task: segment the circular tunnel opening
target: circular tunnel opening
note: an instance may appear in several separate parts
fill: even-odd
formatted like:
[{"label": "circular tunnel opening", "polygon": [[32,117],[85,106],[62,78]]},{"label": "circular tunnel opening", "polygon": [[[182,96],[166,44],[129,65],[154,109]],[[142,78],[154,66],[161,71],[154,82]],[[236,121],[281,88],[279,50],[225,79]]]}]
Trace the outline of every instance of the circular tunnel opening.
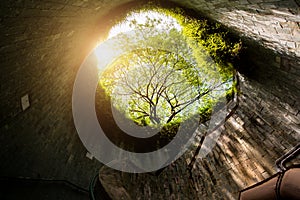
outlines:
[{"label": "circular tunnel opening", "polygon": [[[166,145],[174,138],[180,127],[189,131],[195,132],[200,124],[206,123],[207,128],[212,115],[225,106],[233,97],[236,91],[235,71],[232,62],[238,55],[241,48],[240,40],[233,38],[220,24],[212,23],[205,19],[196,18],[191,11],[174,6],[148,4],[131,10],[121,17],[110,30],[107,39],[94,50],[98,61],[97,66],[99,70],[99,82],[96,93],[95,101],[98,120],[106,135],[113,143],[127,150],[140,153],[154,151]],[[190,120],[198,121],[195,126],[185,127],[181,124]]]}]

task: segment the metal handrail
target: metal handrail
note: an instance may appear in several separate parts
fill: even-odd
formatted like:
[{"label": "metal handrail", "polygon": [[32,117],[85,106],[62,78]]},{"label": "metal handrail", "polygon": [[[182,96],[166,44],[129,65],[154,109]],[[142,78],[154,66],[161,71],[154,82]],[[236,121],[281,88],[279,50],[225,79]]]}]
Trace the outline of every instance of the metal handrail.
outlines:
[{"label": "metal handrail", "polygon": [[275,163],[277,167],[281,172],[286,170],[286,167],[284,166],[285,162],[289,161],[291,159],[296,155],[299,153],[300,153],[300,143],[298,143],[298,144],[285,154],[283,155],[275,161]]}]

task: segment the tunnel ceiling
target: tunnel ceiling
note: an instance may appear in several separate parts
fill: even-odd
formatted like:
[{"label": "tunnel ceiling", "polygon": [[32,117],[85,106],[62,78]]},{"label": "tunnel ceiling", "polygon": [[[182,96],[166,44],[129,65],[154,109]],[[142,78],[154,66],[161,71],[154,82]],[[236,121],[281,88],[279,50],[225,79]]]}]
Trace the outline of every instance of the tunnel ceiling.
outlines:
[{"label": "tunnel ceiling", "polygon": [[[299,22],[300,20],[299,1],[291,0],[280,1],[274,0],[244,0],[240,1],[220,0],[209,1],[207,0],[185,0],[181,1],[177,0],[169,0],[186,8],[190,8],[198,12],[199,14],[220,22],[225,25],[237,31],[245,36],[253,39],[271,49],[288,55],[300,57],[300,26]],[[118,4],[126,3],[128,1],[118,1]],[[113,7],[113,3],[108,5]]]},{"label": "tunnel ceiling", "polygon": [[177,2],[184,6],[192,8],[209,17],[237,30],[247,37],[253,38],[268,47],[275,50],[293,55],[300,56],[300,16],[299,1],[289,0],[282,1],[270,0],[243,0],[239,1],[219,0],[214,1],[200,0],[186,0]]}]

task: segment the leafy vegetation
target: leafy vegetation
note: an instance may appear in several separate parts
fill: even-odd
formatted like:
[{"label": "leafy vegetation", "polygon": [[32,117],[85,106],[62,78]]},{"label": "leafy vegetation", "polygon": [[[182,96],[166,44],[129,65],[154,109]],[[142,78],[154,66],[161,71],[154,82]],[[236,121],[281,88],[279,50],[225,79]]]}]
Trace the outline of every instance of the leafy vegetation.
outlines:
[{"label": "leafy vegetation", "polygon": [[[233,41],[228,38],[228,32],[224,31],[220,25],[186,16],[182,10],[168,10],[150,7],[136,11],[134,15],[141,14],[146,14],[144,22],[140,23],[135,18],[127,21],[134,32],[130,34],[122,33],[117,36],[118,43],[117,48],[121,48],[125,53],[112,62],[101,74],[100,84],[105,90],[107,95],[111,97],[114,106],[137,124],[141,126],[152,126],[161,128],[162,135],[170,135],[174,136],[181,122],[188,120],[196,116],[203,122],[209,119],[214,105],[224,97],[231,98],[235,89],[235,84],[233,78],[234,68],[230,62],[237,56],[241,48],[241,41]],[[174,22],[168,18],[176,19],[181,28],[174,26]],[[161,13],[155,17],[149,17],[154,13]]]}]

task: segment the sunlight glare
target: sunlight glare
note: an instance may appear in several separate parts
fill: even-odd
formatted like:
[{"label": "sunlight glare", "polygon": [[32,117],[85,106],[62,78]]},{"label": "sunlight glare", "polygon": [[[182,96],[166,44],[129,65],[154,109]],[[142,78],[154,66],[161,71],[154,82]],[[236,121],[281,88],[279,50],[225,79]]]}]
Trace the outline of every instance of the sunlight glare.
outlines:
[{"label": "sunlight glare", "polygon": [[97,68],[101,71],[116,58],[122,54],[122,52],[119,48],[115,48],[117,47],[117,41],[113,39],[111,39],[97,46],[94,52],[98,60]]},{"label": "sunlight glare", "polygon": [[115,39],[118,34],[123,33],[129,32],[134,30],[134,27],[130,27],[130,21],[135,20],[139,24],[145,24],[148,18],[152,19],[161,20],[161,23],[154,28],[158,29],[165,30],[172,28],[175,28],[176,30],[181,31],[181,27],[175,18],[165,15],[167,14],[160,13],[156,11],[146,11],[148,12],[133,13],[126,17],[124,21],[111,28],[107,40],[104,42],[99,44],[94,51],[97,57],[98,61],[97,68],[101,71],[116,58],[123,52],[118,48],[117,41],[113,39]]},{"label": "sunlight glare", "polygon": [[121,33],[129,32],[130,31],[134,30],[134,28],[129,25],[131,20],[136,20],[138,24],[145,24],[147,20],[147,16],[148,17],[151,19],[160,19],[162,22],[155,28],[159,29],[163,29],[168,25],[174,28],[179,31],[181,31],[181,27],[175,18],[166,15],[162,13],[160,13],[156,11],[146,11],[148,12],[134,13],[133,13],[127,17],[126,18],[124,21],[116,26],[113,27],[110,31],[108,38],[111,38]]}]

